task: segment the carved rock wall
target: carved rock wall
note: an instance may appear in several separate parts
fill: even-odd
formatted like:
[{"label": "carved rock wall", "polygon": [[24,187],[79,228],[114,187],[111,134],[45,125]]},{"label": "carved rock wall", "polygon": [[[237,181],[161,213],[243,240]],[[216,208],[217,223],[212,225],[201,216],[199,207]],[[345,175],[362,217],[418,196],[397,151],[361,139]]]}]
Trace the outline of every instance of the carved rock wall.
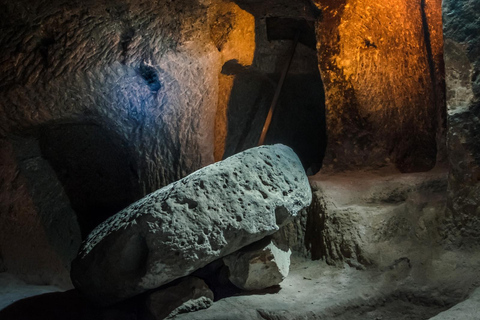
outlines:
[{"label": "carved rock wall", "polygon": [[[60,1],[2,1],[0,16],[0,131],[1,145],[0,186],[2,199],[0,215],[0,270],[16,273],[30,281],[48,283],[54,276],[42,271],[43,265],[56,264],[53,274],[68,274],[69,263],[81,240],[78,228],[70,236],[62,235],[62,227],[50,227],[63,219],[75,223],[77,216],[84,236],[99,222],[146,194],[181,178],[213,161],[214,127],[220,65],[220,56],[210,37],[209,25],[216,8],[210,1]],[[13,136],[24,138],[38,152],[31,156]],[[35,281],[25,274],[40,274]]]},{"label": "carved rock wall", "polygon": [[445,0],[443,4],[443,20],[444,24],[446,83],[448,122],[448,144],[450,171],[449,179],[448,208],[452,224],[453,236],[458,244],[468,245],[479,240],[480,234],[480,146],[479,138],[480,132],[480,22],[478,16],[480,8],[480,1],[455,1]]},{"label": "carved rock wall", "polygon": [[332,1],[328,0],[316,0],[315,4],[322,10],[322,17],[317,24],[319,67],[325,84],[328,143],[324,165],[325,170],[334,171],[359,168],[375,168],[393,164],[402,172],[427,171],[435,165],[438,151],[440,160],[444,151],[444,109],[441,13],[441,2],[437,0],[393,0],[378,2],[355,0]]}]

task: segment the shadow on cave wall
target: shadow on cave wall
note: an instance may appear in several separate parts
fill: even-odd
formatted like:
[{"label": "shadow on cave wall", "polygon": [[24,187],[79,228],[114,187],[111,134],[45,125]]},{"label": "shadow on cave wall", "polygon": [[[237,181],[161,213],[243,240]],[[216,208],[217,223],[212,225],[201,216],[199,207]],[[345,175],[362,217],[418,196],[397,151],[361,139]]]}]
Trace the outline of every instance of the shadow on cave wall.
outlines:
[{"label": "shadow on cave wall", "polygon": [[[299,156],[305,169],[311,168],[313,173],[320,169],[326,144],[325,121],[325,100],[322,81],[319,74],[290,74],[286,80],[265,141],[266,144],[282,143],[291,147]],[[273,97],[278,75],[263,75],[257,72],[245,72],[236,76],[228,107],[228,131],[224,158],[252,147],[256,146]]]},{"label": "shadow on cave wall", "polygon": [[[294,62],[287,76],[278,101],[268,133],[265,140],[265,144],[281,143],[290,147],[296,152],[308,174],[315,174],[321,167],[326,147],[325,98],[323,83],[319,72],[316,50],[299,42],[294,59],[305,59],[300,64],[301,70],[295,69]],[[267,32],[258,28],[266,28],[266,22],[269,18],[259,18],[252,7],[237,3],[255,16],[256,30],[255,39],[256,47],[251,67],[242,66],[235,60],[226,61],[222,69],[222,73],[228,75],[234,75],[235,77],[227,109],[227,134],[223,159],[243,150],[257,146],[280,76],[280,72],[288,60],[284,50],[276,52],[270,52],[275,65],[275,72],[266,72],[260,64],[265,61],[265,48],[268,44],[266,37]],[[316,39],[313,26],[310,30],[303,30],[304,34],[311,31],[310,38]],[[283,47],[287,48],[291,46],[292,41],[284,41]],[[303,54],[310,49],[310,54]],[[304,53],[299,57],[298,51]],[[311,66],[307,71],[306,65]]]},{"label": "shadow on cave wall", "polygon": [[51,126],[45,126],[40,130],[39,141],[42,156],[49,161],[69,198],[72,206],[77,215],[83,238],[100,223],[138,199],[142,197],[137,174],[137,169],[131,154],[125,142],[114,133],[96,124],[60,124]]},{"label": "shadow on cave wall", "polygon": [[[86,237],[97,225],[141,197],[142,193],[139,183],[136,166],[131,153],[125,142],[113,132],[97,124],[89,123],[63,123],[43,125],[26,139],[38,149],[36,157],[54,170],[47,179],[39,179],[38,175],[46,175],[45,169],[41,172],[30,170],[27,165],[23,166],[22,171],[29,182],[31,190],[48,190],[47,181],[59,181],[76,215],[81,230],[82,238]],[[50,197],[35,191],[31,191],[37,207],[44,207],[44,201]],[[17,158],[26,158],[25,153],[32,152],[21,146],[29,145],[24,142],[16,144],[15,150]]]}]

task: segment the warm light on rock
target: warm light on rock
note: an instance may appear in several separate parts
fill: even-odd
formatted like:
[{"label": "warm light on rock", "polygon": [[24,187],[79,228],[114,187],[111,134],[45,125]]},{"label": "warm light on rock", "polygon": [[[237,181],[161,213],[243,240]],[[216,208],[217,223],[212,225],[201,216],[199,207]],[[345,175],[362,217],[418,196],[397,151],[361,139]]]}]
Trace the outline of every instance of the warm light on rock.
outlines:
[{"label": "warm light on rock", "polygon": [[391,161],[402,171],[421,171],[431,169],[435,164],[438,149],[442,149],[443,138],[437,141],[437,131],[442,129],[442,113],[444,109],[442,61],[441,10],[439,1],[428,1],[425,5],[420,1],[391,0],[379,2],[347,0],[343,1],[316,1],[317,5],[324,10],[324,17],[317,25],[319,53],[319,66],[325,81],[326,93],[327,122],[329,141],[326,162],[326,168],[335,169],[389,165]]},{"label": "warm light on rock", "polygon": [[[252,63],[256,47],[255,40],[255,21],[252,15],[231,2],[221,4],[219,9],[210,27],[210,35],[221,55],[222,65],[229,61],[234,62],[244,68],[248,68]],[[234,82],[234,75],[221,71],[218,76],[219,86],[218,102],[215,123],[215,147],[214,156],[216,161],[222,160],[225,149],[225,142],[227,134],[227,109]]]},{"label": "warm light on rock", "polygon": [[120,320],[125,319],[318,319],[478,319],[480,253],[480,0],[12,0],[0,1],[0,319]]}]

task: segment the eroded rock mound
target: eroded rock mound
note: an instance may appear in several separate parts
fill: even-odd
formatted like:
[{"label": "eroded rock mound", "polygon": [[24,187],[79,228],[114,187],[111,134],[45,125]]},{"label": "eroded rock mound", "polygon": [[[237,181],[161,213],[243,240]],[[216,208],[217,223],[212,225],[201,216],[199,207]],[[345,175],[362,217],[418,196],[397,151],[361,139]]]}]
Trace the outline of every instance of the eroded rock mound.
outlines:
[{"label": "eroded rock mound", "polygon": [[149,312],[154,320],[158,320],[172,317],[177,314],[190,312],[208,308],[213,304],[214,295],[207,285],[202,279],[194,277],[186,277],[179,282],[179,283],[157,291],[148,296],[146,303]]},{"label": "eroded rock mound", "polygon": [[86,296],[104,306],[117,302],[187,275],[211,262],[275,232],[292,216],[311,202],[311,190],[300,161],[291,149],[282,144],[251,149],[206,167],[141,199],[99,225],[84,241],[77,257],[72,264],[71,274],[74,285]]}]

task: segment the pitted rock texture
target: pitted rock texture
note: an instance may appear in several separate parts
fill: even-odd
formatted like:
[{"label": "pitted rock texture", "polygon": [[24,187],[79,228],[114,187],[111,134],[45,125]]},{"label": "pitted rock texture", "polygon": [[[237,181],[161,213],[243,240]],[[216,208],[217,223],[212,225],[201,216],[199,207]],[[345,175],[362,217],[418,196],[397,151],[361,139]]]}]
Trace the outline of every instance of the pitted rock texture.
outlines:
[{"label": "pitted rock texture", "polygon": [[448,128],[448,145],[450,169],[448,199],[448,211],[451,223],[450,230],[454,231],[450,240],[455,241],[458,245],[467,246],[480,241],[480,142],[479,138],[480,132],[480,24],[478,18],[478,13],[480,9],[480,2],[473,0],[458,1],[446,0],[443,4],[444,16],[445,59],[447,96]]},{"label": "pitted rock texture", "polygon": [[202,279],[194,277],[186,277],[176,284],[166,287],[154,292],[148,296],[146,303],[149,312],[155,320],[159,320],[172,317],[177,314],[189,312],[207,308],[213,303],[214,295],[207,285]]},{"label": "pitted rock texture", "polygon": [[267,241],[260,241],[223,258],[225,264],[229,270],[229,278],[232,283],[240,289],[249,290],[258,290],[267,288],[279,284],[288,276],[290,263],[291,249],[285,251],[275,245],[275,243],[269,239],[264,239]]},{"label": "pitted rock texture", "polygon": [[190,300],[184,303],[180,306],[171,312],[167,318],[165,319],[174,319],[179,315],[193,312],[205,309],[207,309],[213,305],[213,300],[210,299],[206,297],[202,296],[202,297],[196,299]]},{"label": "pitted rock texture", "polygon": [[291,149],[281,144],[251,149],[204,168],[141,199],[98,226],[83,243],[78,256],[72,265],[72,279],[75,286],[90,299],[102,304],[110,304],[154,288],[191,273],[195,270],[219,258],[229,254],[276,231],[292,216],[311,203],[311,189],[300,161]]}]

